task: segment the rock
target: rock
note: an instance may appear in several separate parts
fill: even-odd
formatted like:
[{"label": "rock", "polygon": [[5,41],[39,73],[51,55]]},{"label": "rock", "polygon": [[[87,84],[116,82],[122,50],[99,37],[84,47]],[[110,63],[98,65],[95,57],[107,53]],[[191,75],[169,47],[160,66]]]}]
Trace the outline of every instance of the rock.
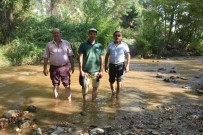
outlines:
[{"label": "rock", "polygon": [[157,73],[156,78],[162,78],[163,76],[159,74],[158,75]]},{"label": "rock", "polygon": [[170,79],[176,79],[176,77],[174,76],[170,76]]},{"label": "rock", "polygon": [[50,134],[53,135],[61,135],[59,134],[63,133],[64,129],[60,127],[56,127],[58,128],[52,133]]},{"label": "rock", "polygon": [[19,124],[19,128],[24,129],[29,128],[31,125],[31,121],[29,120],[23,120],[25,121],[21,121],[17,124]]},{"label": "rock", "polygon": [[113,128],[110,126],[106,126],[102,128],[107,132],[107,133],[111,131],[110,130]]},{"label": "rock", "polygon": [[169,82],[176,82],[177,80],[176,79],[168,78],[164,78],[164,80],[162,81]]},{"label": "rock", "polygon": [[18,133],[20,133],[22,130],[23,129],[17,128],[14,130]]},{"label": "rock", "polygon": [[180,77],[180,79],[184,80],[188,80],[188,79],[184,77]]},{"label": "rock", "polygon": [[37,128],[36,132],[37,134],[38,135],[42,135],[42,131],[41,128]]},{"label": "rock", "polygon": [[33,135],[42,135],[42,131],[41,128],[37,128],[32,134]]},{"label": "rock", "polygon": [[9,119],[13,117],[14,118],[18,117],[20,112],[19,110],[9,110],[9,111],[3,114],[3,118],[4,117]]},{"label": "rock", "polygon": [[122,131],[122,135],[133,135],[135,134],[131,131],[127,130],[123,132]]},{"label": "rock", "polygon": [[163,82],[164,81],[167,82],[171,82],[169,78],[164,78]]},{"label": "rock", "polygon": [[121,133],[117,132],[112,135],[123,135]]},{"label": "rock", "polygon": [[34,113],[38,110],[37,109],[35,106],[31,105],[32,106],[28,106],[26,110],[27,111]]},{"label": "rock", "polygon": [[164,68],[158,68],[158,71],[166,71],[166,69]]},{"label": "rock", "polygon": [[166,132],[162,132],[162,135],[166,135]]},{"label": "rock", "polygon": [[170,70],[169,73],[178,73],[174,70]]},{"label": "rock", "polygon": [[195,76],[194,78],[201,78],[199,76]]},{"label": "rock", "polygon": [[86,116],[87,114],[87,113],[83,111],[79,113],[83,116]]},{"label": "rock", "polygon": [[203,90],[201,89],[196,89],[196,90],[198,93],[203,94]]},{"label": "rock", "polygon": [[90,133],[91,134],[96,134],[94,133],[99,134],[103,134],[104,133],[104,129],[99,128],[95,128],[91,130]]},{"label": "rock", "polygon": [[158,135],[160,134],[156,131],[152,131],[152,135]]},{"label": "rock", "polygon": [[10,121],[6,118],[1,118],[0,121],[0,129],[8,126],[8,122]]}]

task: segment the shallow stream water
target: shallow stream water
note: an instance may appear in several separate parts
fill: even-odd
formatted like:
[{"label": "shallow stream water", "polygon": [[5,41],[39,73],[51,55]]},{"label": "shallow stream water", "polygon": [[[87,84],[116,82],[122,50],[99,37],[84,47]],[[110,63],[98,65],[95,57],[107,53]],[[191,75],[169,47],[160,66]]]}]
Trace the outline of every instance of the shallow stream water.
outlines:
[{"label": "shallow stream water", "polygon": [[[39,122],[39,126],[50,125],[54,124],[65,123],[70,125],[79,131],[86,130],[89,126],[94,125],[101,127],[116,124],[115,117],[119,115],[123,115],[127,112],[138,113],[141,115],[143,111],[156,109],[156,106],[168,103],[193,102],[202,103],[202,96],[196,95],[195,90],[196,84],[201,81],[203,74],[203,57],[194,57],[190,58],[179,58],[155,60],[153,59],[142,60],[132,59],[129,72],[125,76],[122,93],[120,94],[119,98],[111,98],[111,92],[108,81],[108,74],[104,73],[99,90],[98,97],[96,102],[91,102],[91,87],[89,93],[89,98],[86,104],[83,104],[81,90],[78,80],[79,73],[77,66],[73,75],[71,74],[72,104],[67,102],[63,86],[61,84],[58,100],[54,99],[51,83],[49,76],[44,76],[42,72],[42,65],[36,65],[5,67],[0,68],[0,115],[2,116],[5,111],[16,109],[22,109],[30,105],[33,105],[37,107],[37,112],[35,116]],[[156,77],[160,68],[166,69],[160,74],[177,76],[187,78],[187,80],[180,79],[174,83],[167,83]],[[0,135],[15,134],[15,129],[2,129],[0,131]],[[177,72],[173,74],[169,73],[172,69]]]}]

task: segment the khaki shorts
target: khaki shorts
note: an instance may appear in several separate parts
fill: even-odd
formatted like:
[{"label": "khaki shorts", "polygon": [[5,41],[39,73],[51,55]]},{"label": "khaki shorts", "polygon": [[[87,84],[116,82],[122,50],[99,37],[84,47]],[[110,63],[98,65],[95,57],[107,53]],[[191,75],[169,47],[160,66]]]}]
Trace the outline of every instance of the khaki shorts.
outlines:
[{"label": "khaki shorts", "polygon": [[87,73],[85,71],[85,77],[84,75],[82,82],[83,80],[82,91],[83,95],[87,94],[89,90],[89,88],[90,78],[92,81],[92,87],[98,87],[100,83],[99,84],[98,77],[99,72],[91,73],[93,74]]}]

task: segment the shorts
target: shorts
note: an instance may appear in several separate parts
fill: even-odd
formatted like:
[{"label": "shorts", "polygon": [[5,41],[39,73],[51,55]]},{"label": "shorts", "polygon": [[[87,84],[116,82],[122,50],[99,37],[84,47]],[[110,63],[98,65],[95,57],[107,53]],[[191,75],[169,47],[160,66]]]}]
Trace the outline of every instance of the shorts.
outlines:
[{"label": "shorts", "polygon": [[56,66],[50,65],[50,70],[49,68],[50,75],[51,81],[52,79],[52,83],[54,86],[58,86],[60,85],[60,81],[62,82],[63,86],[69,86],[70,84],[70,76],[69,67],[68,65],[60,66]]},{"label": "shorts", "polygon": [[83,95],[87,94],[89,90],[89,88],[90,78],[92,81],[92,87],[98,87],[100,83],[99,84],[99,80],[98,76],[99,72],[92,73],[88,73],[86,71],[84,76],[81,76],[80,74],[79,78],[79,82],[82,87],[82,91]]},{"label": "shorts", "polygon": [[109,67],[109,81],[110,83],[114,83],[116,79],[117,82],[122,82],[122,81],[124,77],[124,72],[125,66],[124,61],[123,63],[115,64],[111,64],[110,62]]}]

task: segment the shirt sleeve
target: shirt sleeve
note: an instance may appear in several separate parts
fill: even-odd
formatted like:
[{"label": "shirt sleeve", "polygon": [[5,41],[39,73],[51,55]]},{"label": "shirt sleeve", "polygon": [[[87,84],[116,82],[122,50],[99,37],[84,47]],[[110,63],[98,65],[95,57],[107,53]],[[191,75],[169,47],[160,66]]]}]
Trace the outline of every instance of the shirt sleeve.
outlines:
[{"label": "shirt sleeve", "polygon": [[68,49],[67,47],[68,56],[73,56],[74,54],[70,43],[68,42],[67,41]]},{"label": "shirt sleeve", "polygon": [[101,46],[101,55],[104,55],[105,54],[105,50],[103,46]]},{"label": "shirt sleeve", "polygon": [[44,50],[44,54],[43,57],[45,58],[49,58],[50,57],[49,52],[49,44],[47,44]]},{"label": "shirt sleeve", "polygon": [[84,53],[83,52],[83,44],[81,44],[78,49],[78,54]]},{"label": "shirt sleeve", "polygon": [[106,51],[106,53],[110,53],[110,45],[108,45]]},{"label": "shirt sleeve", "polygon": [[129,47],[126,43],[125,48],[125,53],[129,53],[130,52]]}]

